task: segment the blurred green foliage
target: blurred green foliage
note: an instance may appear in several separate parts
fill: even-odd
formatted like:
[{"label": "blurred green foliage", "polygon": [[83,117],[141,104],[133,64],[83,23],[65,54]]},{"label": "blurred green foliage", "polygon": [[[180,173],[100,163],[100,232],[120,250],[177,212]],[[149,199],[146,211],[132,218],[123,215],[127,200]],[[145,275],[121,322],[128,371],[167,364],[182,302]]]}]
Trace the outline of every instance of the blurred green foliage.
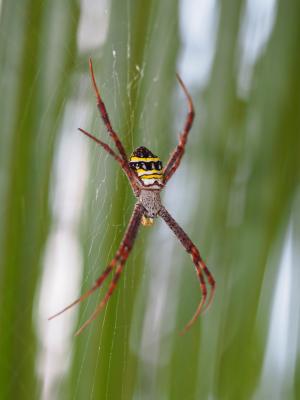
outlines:
[{"label": "blurred green foliage", "polygon": [[[190,260],[170,232],[174,251],[166,254],[167,245],[158,238],[158,223],[149,231],[142,229],[121,281],[105,312],[80,336],[71,340],[70,369],[55,382],[52,398],[63,399],[239,399],[261,398],[296,399],[300,397],[299,372],[299,305],[297,261],[299,257],[300,66],[300,1],[277,0],[274,27],[264,50],[256,63],[248,96],[240,96],[238,86],[239,34],[246,2],[239,0],[219,2],[216,49],[209,80],[204,90],[190,87],[196,105],[197,115],[183,164],[187,175],[172,178],[173,203],[193,180],[193,195],[185,194],[187,207],[185,229],[199,247],[217,280],[217,296],[209,312],[183,338],[177,334],[195,310],[200,293]],[[40,283],[43,272],[43,253],[49,233],[55,221],[51,211],[51,181],[67,106],[76,99],[81,84],[84,88],[84,100],[94,112],[90,122],[92,132],[109,140],[96,109],[90,85],[86,85],[89,55],[94,57],[96,75],[112,121],[129,152],[143,143],[166,160],[177,139],[180,122],[176,115],[184,103],[174,102],[176,66],[181,48],[178,17],[181,9],[177,1],[111,0],[108,31],[104,46],[78,55],[77,38],[81,14],[79,2],[23,0],[23,2],[3,0],[1,4],[0,29],[1,134],[0,139],[0,305],[0,399],[44,399],[43,381],[37,374],[41,346],[36,329],[36,313]],[[90,179],[86,192],[80,228],[85,270],[82,291],[88,288],[117,249],[131,212],[134,200],[125,178],[112,159],[107,158],[90,142]],[[286,343],[292,343],[297,354],[292,369],[281,371],[281,392],[273,392],[272,372],[265,382],[262,378],[275,286],[279,273],[280,261],[288,227],[292,233],[292,259],[290,304]],[[151,275],[165,266],[146,249],[161,246],[156,252],[171,263],[175,283],[171,280],[163,313],[167,316],[171,305],[175,310],[174,329],[154,336],[147,353],[158,353],[152,362],[145,358],[142,349],[144,328],[147,315]],[[80,324],[92,312],[100,297],[96,295],[80,309]],[[96,196],[97,182],[103,181],[106,189]]]}]

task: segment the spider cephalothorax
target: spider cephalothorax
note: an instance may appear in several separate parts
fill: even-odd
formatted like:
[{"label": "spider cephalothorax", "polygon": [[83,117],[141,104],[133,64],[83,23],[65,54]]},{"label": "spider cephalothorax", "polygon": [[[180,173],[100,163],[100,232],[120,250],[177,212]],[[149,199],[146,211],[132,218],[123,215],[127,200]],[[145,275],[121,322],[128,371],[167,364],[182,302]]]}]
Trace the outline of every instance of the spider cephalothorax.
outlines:
[{"label": "spider cephalothorax", "polygon": [[144,185],[149,186],[153,186],[157,185],[159,189],[159,187],[163,182],[162,163],[158,157],[145,147],[139,147],[132,153],[129,159],[129,166],[136,172],[138,176],[142,181]]},{"label": "spider cephalothorax", "polygon": [[[215,290],[215,280],[201,257],[197,248],[185,232],[172,217],[161,203],[160,192],[164,187],[177,169],[179,165],[185,149],[187,138],[193,122],[194,116],[193,102],[181,78],[177,75],[178,80],[188,100],[188,112],[183,130],[180,135],[179,143],[171,155],[164,169],[162,163],[158,157],[145,147],[140,147],[135,150],[128,160],[124,147],[118,135],[113,129],[104,104],[100,95],[95,79],[91,59],[90,60],[90,70],[93,86],[96,96],[98,109],[109,134],[115,143],[118,153],[114,150],[110,146],[83,129],[78,129],[97,143],[118,162],[128,179],[137,200],[128,226],[118,250],[115,256],[96,281],[90,290],[85,293],[71,304],[50,318],[51,319],[84,300],[100,287],[114,268],[115,273],[104,298],[99,304],[91,316],[75,334],[80,334],[86,326],[95,319],[112,295],[136,238],[140,224],[148,226],[153,224],[153,218],[162,218],[179,240],[191,257],[198,277],[202,294],[202,298],[194,315],[186,326],[185,331],[189,329],[203,310],[207,308],[212,301]],[[210,296],[207,302],[207,290],[205,276],[211,288]]]}]

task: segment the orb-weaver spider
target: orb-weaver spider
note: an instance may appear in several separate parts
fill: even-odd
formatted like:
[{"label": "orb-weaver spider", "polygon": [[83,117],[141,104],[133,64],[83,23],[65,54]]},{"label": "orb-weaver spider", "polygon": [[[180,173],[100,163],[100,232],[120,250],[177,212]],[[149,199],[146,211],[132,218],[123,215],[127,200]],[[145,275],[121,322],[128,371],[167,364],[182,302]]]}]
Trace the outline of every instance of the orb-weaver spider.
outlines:
[{"label": "orb-weaver spider", "polygon": [[[185,327],[183,332],[187,331],[195,321],[201,312],[209,306],[213,299],[215,291],[215,280],[201,257],[197,248],[184,231],[172,217],[161,203],[160,192],[178,168],[185,149],[188,135],[194,119],[194,109],[192,99],[178,73],[177,78],[187,98],[188,106],[188,112],[183,130],[180,136],[179,143],[168,160],[167,164],[163,169],[161,160],[145,147],[139,147],[133,152],[128,160],[124,147],[118,135],[113,129],[104,104],[97,86],[93,70],[92,60],[90,58],[89,65],[91,78],[97,101],[97,105],[104,123],[109,134],[113,140],[118,150],[119,155],[107,144],[103,142],[90,133],[79,127],[79,130],[98,144],[118,162],[128,179],[132,189],[137,199],[130,221],[119,248],[115,256],[94,284],[91,289],[61,311],[49,318],[54,318],[85,299],[101,286],[112,270],[116,267],[116,271],[105,296],[89,319],[82,325],[75,335],[79,334],[96,318],[107,302],[115,289],[126,261],[131,251],[141,223],[146,226],[153,224],[153,219],[159,216],[164,220],[180,241],[187,252],[191,255],[200,283],[202,298],[193,317]],[[204,276],[206,276],[211,288],[210,296],[207,303],[207,290]]]}]

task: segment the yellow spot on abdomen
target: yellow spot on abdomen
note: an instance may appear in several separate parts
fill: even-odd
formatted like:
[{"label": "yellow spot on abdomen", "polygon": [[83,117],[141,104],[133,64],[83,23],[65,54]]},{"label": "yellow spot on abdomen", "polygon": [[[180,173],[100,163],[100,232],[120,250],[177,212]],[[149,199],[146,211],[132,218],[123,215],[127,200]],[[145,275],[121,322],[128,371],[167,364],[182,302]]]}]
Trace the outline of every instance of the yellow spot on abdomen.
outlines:
[{"label": "yellow spot on abdomen", "polygon": [[152,218],[145,217],[143,214],[141,222],[143,226],[152,226],[154,223],[154,219]]}]

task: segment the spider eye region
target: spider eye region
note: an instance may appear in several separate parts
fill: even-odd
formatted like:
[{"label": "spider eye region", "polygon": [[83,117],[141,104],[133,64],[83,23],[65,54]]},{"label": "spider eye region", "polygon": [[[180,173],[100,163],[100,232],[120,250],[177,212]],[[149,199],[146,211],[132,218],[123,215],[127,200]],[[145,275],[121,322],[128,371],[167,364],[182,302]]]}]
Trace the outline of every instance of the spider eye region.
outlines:
[{"label": "spider eye region", "polygon": [[136,171],[137,174],[142,181],[144,185],[151,186],[158,182],[158,183],[162,183],[163,178],[162,169],[162,163],[159,158],[159,157],[155,155],[149,150],[145,147],[138,147],[131,155],[129,161],[129,166]]}]

